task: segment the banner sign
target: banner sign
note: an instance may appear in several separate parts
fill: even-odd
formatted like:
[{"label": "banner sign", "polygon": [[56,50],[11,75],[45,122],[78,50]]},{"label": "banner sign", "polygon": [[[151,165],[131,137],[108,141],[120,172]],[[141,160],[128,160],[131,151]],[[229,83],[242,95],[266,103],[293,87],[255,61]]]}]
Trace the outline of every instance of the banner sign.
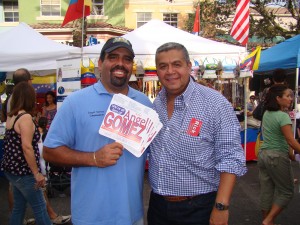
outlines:
[{"label": "banner sign", "polygon": [[77,58],[65,59],[57,60],[57,69],[56,73],[57,77],[57,107],[59,108],[66,97],[73,92],[81,89],[81,70],[80,66],[81,58],[79,57]]}]

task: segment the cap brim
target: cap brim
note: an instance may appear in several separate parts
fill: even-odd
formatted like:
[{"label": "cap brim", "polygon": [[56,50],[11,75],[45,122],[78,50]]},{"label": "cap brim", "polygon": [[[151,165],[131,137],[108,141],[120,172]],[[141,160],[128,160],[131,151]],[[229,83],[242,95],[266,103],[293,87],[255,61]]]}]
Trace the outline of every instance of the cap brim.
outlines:
[{"label": "cap brim", "polygon": [[125,48],[131,52],[134,58],[135,55],[132,49],[132,48],[129,47],[125,45],[117,45],[119,46],[114,46],[109,48],[104,51],[107,53],[109,53],[119,48]]}]

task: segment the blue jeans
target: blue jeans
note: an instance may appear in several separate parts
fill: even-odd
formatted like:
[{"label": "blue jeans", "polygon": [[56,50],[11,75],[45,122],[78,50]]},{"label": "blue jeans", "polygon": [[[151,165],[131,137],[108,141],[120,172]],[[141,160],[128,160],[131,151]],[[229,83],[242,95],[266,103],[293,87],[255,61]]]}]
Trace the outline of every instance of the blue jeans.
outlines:
[{"label": "blue jeans", "polygon": [[28,202],[33,211],[36,222],[37,225],[51,225],[52,223],[50,219],[46,209],[46,205],[43,193],[41,189],[36,189],[35,184],[36,182],[33,175],[19,176],[13,175],[9,173],[5,172],[5,175],[12,185],[13,189],[13,193],[14,201],[13,208],[9,224],[12,225],[22,225],[24,218],[26,209],[26,205]]},{"label": "blue jeans", "polygon": [[165,200],[163,196],[151,192],[148,213],[147,217],[148,221],[148,225],[209,225],[209,221],[211,212],[213,208],[216,196],[216,192],[213,192],[196,196],[191,199],[186,200],[178,202],[169,202]]}]

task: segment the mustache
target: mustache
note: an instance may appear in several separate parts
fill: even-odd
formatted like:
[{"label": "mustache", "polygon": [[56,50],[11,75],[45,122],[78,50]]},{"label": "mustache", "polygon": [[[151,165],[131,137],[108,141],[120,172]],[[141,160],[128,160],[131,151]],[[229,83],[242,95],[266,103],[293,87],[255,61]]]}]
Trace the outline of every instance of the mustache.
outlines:
[{"label": "mustache", "polygon": [[110,72],[114,72],[116,70],[122,70],[127,73],[129,73],[129,72],[124,66],[120,66],[118,65],[114,67],[110,70]]}]

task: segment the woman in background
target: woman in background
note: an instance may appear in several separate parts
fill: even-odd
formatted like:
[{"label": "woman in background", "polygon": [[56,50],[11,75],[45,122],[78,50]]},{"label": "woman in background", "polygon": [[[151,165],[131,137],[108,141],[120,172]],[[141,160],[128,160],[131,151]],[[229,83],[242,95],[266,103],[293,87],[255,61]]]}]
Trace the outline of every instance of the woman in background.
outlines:
[{"label": "woman in background", "polygon": [[260,198],[260,202],[263,215],[263,220],[262,225],[274,225],[274,220],[289,203],[293,197],[294,187],[293,177],[290,159],[289,156],[289,146],[296,151],[300,153],[300,145],[294,137],[292,129],[292,122],[289,116],[285,111],[292,103],[292,97],[289,88],[282,84],[276,84],[271,87],[266,95],[265,106],[266,111],[263,116],[262,123],[262,132],[264,139],[264,141],[259,152],[258,158],[259,176],[261,189]]},{"label": "woman in background", "polygon": [[8,115],[6,123],[6,131],[4,141],[4,155],[1,164],[1,170],[3,170],[6,177],[11,183],[13,187],[13,193],[14,201],[12,213],[10,219],[10,225],[22,225],[24,219],[26,208],[26,204],[29,203],[34,213],[36,224],[43,225],[48,225],[52,224],[46,209],[46,205],[42,190],[45,186],[46,183],[45,178],[40,172],[39,155],[38,142],[40,138],[40,134],[34,122],[32,117],[35,107],[35,100],[36,98],[34,88],[27,82],[20,82],[15,87],[12,96],[11,105],[11,109]]},{"label": "woman in background", "polygon": [[51,123],[55,116],[57,111],[56,98],[56,97],[53,91],[48,91],[45,95],[45,106],[43,108],[42,117],[46,117],[48,119],[48,123],[46,129],[48,130],[51,124]]}]

